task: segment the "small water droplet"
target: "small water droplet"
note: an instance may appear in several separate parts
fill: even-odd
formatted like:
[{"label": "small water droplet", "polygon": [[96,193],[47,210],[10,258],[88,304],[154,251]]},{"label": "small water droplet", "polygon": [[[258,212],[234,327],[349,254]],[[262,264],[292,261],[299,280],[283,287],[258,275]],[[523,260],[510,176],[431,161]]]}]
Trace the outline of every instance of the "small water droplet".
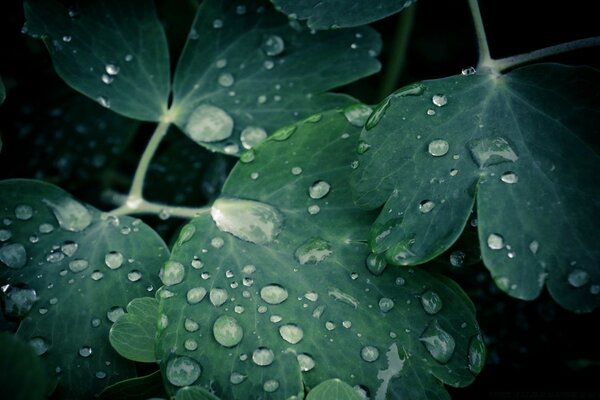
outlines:
[{"label": "small water droplet", "polygon": [[3,264],[12,269],[19,269],[25,266],[27,262],[27,254],[25,248],[22,244],[18,243],[12,243],[0,247],[0,260]]},{"label": "small water droplet", "polygon": [[122,254],[116,251],[111,251],[105,255],[105,263],[110,269],[114,270],[119,268],[123,265],[124,258]]},{"label": "small water droplet", "polygon": [[302,340],[304,333],[302,329],[296,325],[292,324],[287,324],[279,327],[279,332],[281,337],[287,342],[291,344],[296,344]]},{"label": "small water droplet", "polygon": [[488,247],[492,250],[499,250],[503,248],[504,246],[504,238],[500,235],[496,233],[493,233],[489,235],[487,239],[487,243]]},{"label": "small water droplet", "polygon": [[188,357],[182,356],[184,357],[177,357],[170,360],[167,365],[166,372],[166,378],[173,386],[182,387],[191,385],[201,376],[201,367],[196,361]]},{"label": "small water droplet", "polygon": [[446,96],[442,94],[437,94],[432,97],[432,103],[438,107],[441,107],[447,104],[448,100]]},{"label": "small water droplet", "polygon": [[247,149],[250,149],[257,145],[263,141],[267,138],[267,133],[263,128],[259,127],[252,126],[248,126],[242,130],[240,137],[241,142],[243,147]]},{"label": "small water droplet", "polygon": [[276,391],[279,387],[279,383],[278,381],[273,379],[268,379],[270,380],[265,381],[263,385],[263,390],[266,392],[271,393]]},{"label": "small water droplet", "polygon": [[279,304],[283,302],[288,298],[288,294],[287,290],[283,287],[277,284],[272,284],[263,287],[260,291],[260,296],[262,300],[269,304],[275,305]]},{"label": "small water droplet", "polygon": [[387,265],[385,257],[374,253],[370,253],[367,257],[366,262],[367,269],[374,275],[378,276],[382,274],[385,269]]},{"label": "small water droplet", "polygon": [[310,215],[315,215],[319,213],[320,211],[320,207],[317,205],[310,205],[307,210]]},{"label": "small water droplet", "polygon": [[461,74],[461,75],[466,76],[468,76],[476,74],[476,69],[473,67],[470,67],[462,69]]},{"label": "small water droplet", "polygon": [[221,29],[223,26],[223,21],[220,19],[214,19],[212,25],[214,29]]},{"label": "small water droplet", "polygon": [[301,174],[303,170],[302,169],[301,167],[295,166],[297,167],[292,167],[291,172],[293,175],[297,176]]},{"label": "small water droplet", "polygon": [[82,346],[79,350],[78,352],[80,356],[86,358],[92,355],[92,348],[88,346]]},{"label": "small water droplet", "polygon": [[219,75],[217,80],[220,86],[225,87],[230,87],[235,83],[235,79],[233,75],[231,73],[225,72]]},{"label": "small water droplet", "polygon": [[272,350],[268,348],[264,347],[259,347],[254,351],[252,355],[252,359],[255,364],[259,366],[267,366],[273,363],[274,358],[274,354]]},{"label": "small water droplet", "polygon": [[216,341],[224,347],[233,347],[240,343],[243,337],[244,333],[242,328],[234,317],[223,315],[218,317],[213,326],[213,334]]},{"label": "small water droplet", "polygon": [[442,300],[438,294],[431,290],[427,290],[421,297],[421,304],[426,313],[432,315],[437,314],[442,308],[443,304]]},{"label": "small water droplet", "polygon": [[83,259],[76,259],[69,262],[69,269],[74,272],[77,273],[82,271],[88,268],[89,264],[87,260]]},{"label": "small water droplet", "polygon": [[212,105],[202,104],[195,109],[188,119],[185,130],[192,139],[197,142],[214,142],[221,141],[230,137],[233,131],[234,123],[232,117],[222,109]]},{"label": "small water droplet", "polygon": [[90,276],[93,279],[91,280],[97,281],[101,280],[103,278],[103,274],[101,271],[97,270],[94,270]]},{"label": "small water droplet", "polygon": [[101,320],[98,318],[92,318],[91,322],[90,322],[92,327],[95,328],[99,327],[101,324]]},{"label": "small water droplet", "polygon": [[218,249],[222,248],[224,244],[224,240],[220,237],[215,237],[211,239],[211,246],[217,249]]},{"label": "small water droplet", "polygon": [[97,371],[95,374],[96,378],[98,379],[102,379],[106,378],[107,375],[106,374],[104,371]]},{"label": "small water droplet", "polygon": [[46,353],[50,347],[48,343],[44,338],[40,337],[34,337],[29,340],[29,344],[37,355],[40,356]]},{"label": "small water droplet", "polygon": [[242,383],[247,377],[247,376],[235,371],[231,373],[230,378],[230,383],[234,384],[235,385]]},{"label": "small water droplet", "polygon": [[159,274],[162,281],[166,286],[170,286],[178,284],[182,282],[184,278],[185,274],[185,270],[184,266],[180,263],[175,261],[167,261],[162,269]]},{"label": "small water droplet", "polygon": [[509,172],[505,172],[501,177],[501,181],[508,184],[513,184],[518,182],[518,177],[514,172],[508,171]]},{"label": "small water droplet", "polygon": [[320,238],[312,238],[298,247],[294,254],[296,259],[301,265],[310,264],[318,264],[332,254],[331,245],[328,241]]},{"label": "small water droplet", "polygon": [[371,145],[362,140],[360,140],[357,146],[356,151],[359,154],[363,154],[369,150],[371,146]]},{"label": "small water droplet", "polygon": [[107,312],[107,316],[108,320],[114,323],[115,322],[123,315],[125,314],[125,312],[123,308],[119,306],[114,306]]},{"label": "small water droplet", "polygon": [[389,298],[384,297],[380,299],[378,304],[381,311],[385,313],[389,312],[394,306],[394,302],[393,300]]},{"label": "small water droplet", "polygon": [[330,189],[330,184],[324,181],[320,180],[312,184],[309,188],[309,196],[313,199],[320,199],[324,197],[329,193]]},{"label": "small water droplet", "polygon": [[105,65],[105,72],[110,75],[113,76],[117,75],[119,73],[120,69],[118,65],[109,63]]},{"label": "small water droplet", "polygon": [[586,271],[579,269],[575,269],[568,275],[568,279],[569,284],[576,288],[582,287],[582,286],[586,285],[589,281],[589,275]]},{"label": "small water droplet", "polygon": [[228,295],[226,290],[221,288],[212,288],[210,291],[209,296],[210,302],[214,305],[212,306],[218,307],[225,303],[227,301]]},{"label": "small water droplet", "polygon": [[529,245],[529,249],[533,255],[536,255],[539,249],[539,242],[535,240],[533,240]]},{"label": "small water droplet", "polygon": [[199,324],[195,321],[191,319],[187,318],[186,318],[184,322],[184,327],[186,331],[191,332],[196,332],[199,328]]},{"label": "small water droplet", "polygon": [[457,251],[453,251],[450,255],[450,264],[454,267],[462,267],[466,258],[466,254],[459,250],[455,250]]},{"label": "small water droplet", "polygon": [[96,99],[100,105],[106,108],[110,108],[111,106],[110,101],[107,97],[103,96],[100,96]]},{"label": "small water droplet", "polygon": [[10,230],[6,229],[0,229],[0,242],[4,242],[9,240],[12,236],[12,232]]},{"label": "small water droplet", "polygon": [[269,35],[265,37],[265,38],[262,44],[262,49],[264,53],[268,56],[276,56],[280,54],[284,51],[285,47],[284,40],[280,36],[274,35]]},{"label": "small water droplet", "polygon": [[14,212],[17,219],[25,221],[25,220],[29,220],[33,215],[33,210],[31,206],[27,205],[18,205],[17,207],[16,205]]},{"label": "small water droplet", "polygon": [[207,290],[205,288],[201,287],[194,287],[196,288],[189,289],[186,294],[186,298],[189,304],[196,304],[202,301],[206,295],[207,294]]},{"label": "small water droplet", "polygon": [[364,346],[361,350],[361,357],[364,361],[368,362],[372,362],[376,361],[379,357],[379,351],[376,347],[367,345],[369,346]]},{"label": "small water droplet", "polygon": [[428,150],[429,154],[436,157],[440,157],[443,156],[448,153],[449,149],[449,145],[447,141],[442,139],[437,139],[432,141],[431,141],[428,146]]},{"label": "small water droplet", "polygon": [[103,74],[102,73],[101,80],[104,84],[109,85],[113,82],[114,78],[111,76],[107,74]]},{"label": "small water droplet", "polygon": [[419,339],[433,358],[440,363],[444,364],[448,362],[454,353],[456,343],[454,338],[447,332],[441,328],[437,320],[433,320],[428,326],[422,334]]},{"label": "small water droplet", "polygon": [[429,213],[435,206],[435,204],[433,201],[429,200],[424,200],[420,202],[419,207],[419,211],[423,214]]},{"label": "small water droplet", "polygon": [[303,353],[297,355],[297,360],[299,364],[300,368],[302,372],[307,372],[311,370],[315,367],[315,361],[310,355]]}]

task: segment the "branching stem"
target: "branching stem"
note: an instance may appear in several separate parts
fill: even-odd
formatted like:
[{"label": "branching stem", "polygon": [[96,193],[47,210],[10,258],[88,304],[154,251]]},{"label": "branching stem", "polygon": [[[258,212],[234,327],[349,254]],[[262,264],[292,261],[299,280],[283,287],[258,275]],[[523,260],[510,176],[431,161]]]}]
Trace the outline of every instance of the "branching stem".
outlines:
[{"label": "branching stem", "polygon": [[172,206],[150,202],[143,199],[132,207],[129,201],[121,206],[111,211],[109,214],[117,216],[141,214],[154,214],[164,218],[175,217],[190,219],[202,214],[210,212],[210,207],[205,207],[197,208]]}]

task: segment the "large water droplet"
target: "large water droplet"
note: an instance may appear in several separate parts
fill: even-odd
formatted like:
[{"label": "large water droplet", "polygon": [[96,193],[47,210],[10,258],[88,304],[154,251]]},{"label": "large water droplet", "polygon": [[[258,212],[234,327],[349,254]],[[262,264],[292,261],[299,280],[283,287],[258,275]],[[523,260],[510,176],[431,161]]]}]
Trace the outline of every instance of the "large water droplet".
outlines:
[{"label": "large water droplet", "polygon": [[431,141],[428,146],[428,150],[429,154],[436,157],[440,157],[443,156],[448,153],[449,149],[449,143],[445,140],[441,139],[437,139],[432,141]]},{"label": "large water droplet", "polygon": [[4,246],[0,248],[0,261],[5,265],[10,268],[15,269],[19,269],[23,267],[27,262],[27,254],[25,248],[22,244],[18,243],[12,243]]},{"label": "large water droplet", "polygon": [[324,197],[329,193],[330,189],[330,184],[324,181],[317,181],[314,183],[309,188],[309,194],[312,199],[319,199]]},{"label": "large water droplet", "polygon": [[279,327],[279,332],[282,338],[287,342],[291,344],[296,344],[302,340],[304,334],[302,329],[296,325],[292,324],[287,324]]},{"label": "large water droplet", "polygon": [[283,287],[277,284],[273,284],[262,287],[260,291],[260,296],[262,300],[269,304],[276,305],[281,303],[288,298],[288,294],[287,290]]},{"label": "large water droplet", "polygon": [[199,364],[191,358],[183,356],[184,357],[177,357],[170,360],[167,365],[166,372],[167,381],[175,386],[180,387],[192,385],[201,375],[201,368]]},{"label": "large water droplet", "polygon": [[328,241],[320,238],[311,238],[297,248],[294,254],[296,259],[301,265],[310,264],[316,264],[321,262],[332,254],[331,245]]},{"label": "large water droplet", "polygon": [[267,244],[272,242],[279,234],[283,226],[284,218],[282,214],[274,207],[265,203],[255,201],[229,198],[219,198],[213,204],[211,208],[211,215],[215,223],[220,230],[231,234],[243,240],[258,244]]},{"label": "large water droplet", "polygon": [[574,269],[568,276],[568,281],[570,285],[577,288],[581,287],[585,285],[589,282],[589,275],[586,271],[579,269]]},{"label": "large water droplet", "polygon": [[205,288],[201,287],[197,287],[190,289],[186,294],[186,298],[189,304],[196,304],[202,301],[206,295],[207,291]]},{"label": "large water droplet", "polygon": [[230,115],[220,108],[211,105],[203,104],[196,108],[189,118],[185,130],[195,142],[214,142],[223,140],[229,138],[233,131],[234,122]]},{"label": "large water droplet", "polygon": [[1,288],[4,295],[4,314],[10,317],[21,319],[31,310],[38,299],[37,293],[34,289],[24,285],[6,285]]},{"label": "large water droplet", "polygon": [[443,306],[443,302],[439,295],[435,292],[431,290],[427,290],[421,297],[421,304],[426,313],[431,314],[431,315],[436,314],[441,310]]},{"label": "large water droplet", "polygon": [[379,357],[379,351],[376,347],[368,345],[369,346],[364,346],[361,350],[361,358],[365,361],[369,362],[373,362],[377,360]]},{"label": "large water droplet", "polygon": [[121,267],[123,263],[124,259],[123,255],[120,253],[116,251],[111,251],[105,255],[105,264],[111,269],[117,269]]},{"label": "large water droplet", "polygon": [[255,364],[259,366],[268,366],[273,362],[274,358],[274,354],[272,350],[268,348],[264,347],[259,347],[254,351],[252,355],[252,359]]},{"label": "large water droplet", "polygon": [[503,248],[504,246],[504,239],[501,235],[494,233],[493,233],[489,235],[487,239],[487,243],[488,247],[492,250],[499,250]]},{"label": "large water droplet", "polygon": [[263,128],[259,127],[252,126],[248,126],[242,130],[240,137],[241,142],[243,147],[247,149],[250,149],[257,145],[263,141],[267,138],[267,133]]},{"label": "large water droplet", "polygon": [[280,54],[284,51],[285,47],[285,43],[281,37],[276,35],[269,35],[265,37],[265,38],[262,44],[262,49],[267,56],[276,56]]},{"label": "large water droplet", "polygon": [[44,338],[40,337],[34,337],[29,340],[29,344],[37,355],[40,356],[44,354],[48,351],[49,347],[48,343]]},{"label": "large water droplet", "polygon": [[447,363],[453,355],[455,348],[455,339],[447,332],[441,328],[437,320],[433,320],[428,326],[422,334],[419,339],[433,358],[437,361],[443,364]]},{"label": "large water droplet", "polygon": [[210,290],[209,297],[210,301],[215,307],[219,307],[227,301],[228,295],[226,290],[221,288],[213,288]]},{"label": "large water droplet", "polygon": [[17,205],[15,209],[15,217],[20,220],[29,220],[33,215],[33,210],[31,206],[27,205]]},{"label": "large water droplet", "polygon": [[468,367],[471,372],[478,375],[481,371],[485,363],[485,353],[486,355],[485,345],[481,336],[482,335],[475,335],[471,340],[469,345],[468,356]]},{"label": "large water droplet", "polygon": [[480,168],[507,162],[513,162],[517,161],[519,157],[507,139],[502,137],[495,137],[493,138],[485,138],[475,139],[468,142],[467,145],[473,159]]},{"label": "large water droplet", "polygon": [[169,286],[181,283],[183,281],[185,273],[185,268],[181,263],[174,261],[167,261],[160,273],[160,277],[164,285]]},{"label": "large water droplet", "polygon": [[85,206],[71,198],[63,198],[56,202],[45,199],[42,200],[52,211],[56,218],[61,228],[68,231],[77,232],[82,231],[90,225],[92,221],[92,215]]},{"label": "large water droplet", "polygon": [[224,347],[232,347],[241,342],[244,333],[242,328],[236,319],[230,316],[222,315],[215,321],[213,328],[213,334],[216,341]]},{"label": "large water droplet", "polygon": [[74,272],[77,273],[82,271],[88,268],[89,264],[87,260],[83,259],[76,259],[69,262],[69,269]]},{"label": "large water droplet", "polygon": [[367,257],[366,262],[367,269],[374,275],[378,276],[382,274],[387,265],[385,257],[374,253],[370,253]]},{"label": "large water droplet", "polygon": [[372,108],[366,105],[362,104],[354,104],[344,109],[344,114],[348,122],[354,126],[359,127],[363,127],[368,119],[372,112]]}]

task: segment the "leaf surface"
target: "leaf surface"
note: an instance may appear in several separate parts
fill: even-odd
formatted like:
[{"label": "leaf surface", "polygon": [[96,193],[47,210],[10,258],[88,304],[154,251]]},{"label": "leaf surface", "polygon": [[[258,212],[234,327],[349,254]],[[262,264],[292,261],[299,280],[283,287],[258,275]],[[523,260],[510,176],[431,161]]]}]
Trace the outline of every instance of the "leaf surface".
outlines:
[{"label": "leaf surface", "polygon": [[130,360],[141,362],[152,362],[156,361],[154,349],[155,345],[156,327],[158,319],[158,303],[155,298],[146,297],[134,299],[127,305],[127,313],[119,318],[110,329],[109,339],[112,346],[120,355]]},{"label": "leaf surface", "polygon": [[332,29],[353,27],[367,24],[383,18],[400,11],[414,3],[416,0],[271,0],[275,6],[285,13],[291,18],[295,19],[306,20],[309,27],[313,29]]},{"label": "leaf surface", "polygon": [[581,139],[598,137],[600,122],[600,74],[594,69],[541,64],[518,69],[498,77],[476,74],[439,79],[402,89],[385,100],[373,114],[361,136],[359,166],[353,178],[356,203],[369,209],[385,204],[370,233],[371,249],[396,264],[418,264],[433,258],[450,247],[460,234],[476,203],[479,241],[483,260],[499,287],[513,297],[524,299],[537,298],[545,283],[554,299],[566,309],[589,312],[600,304],[600,276],[596,221],[600,220],[600,187],[597,180],[599,160],[597,154]]},{"label": "leaf surface", "polygon": [[[376,275],[370,273],[365,262],[370,253],[365,241],[374,213],[362,211],[353,205],[348,181],[351,171],[352,151],[360,129],[347,121],[342,110],[317,114],[296,125],[279,130],[266,142],[242,156],[223,189],[223,195],[212,205],[211,214],[197,217],[183,228],[170,259],[161,272],[164,287],[159,291],[159,362],[171,390],[188,385],[211,387],[221,398],[285,398],[304,395],[304,386],[311,388],[328,379],[339,378],[353,386],[358,385],[374,399],[383,399],[388,393],[397,393],[398,397],[412,389],[398,384],[398,377],[411,376],[427,383],[420,398],[428,398],[429,385],[445,393],[440,381],[456,386],[468,385],[474,377],[468,366],[469,342],[480,342],[472,304],[458,286],[447,279],[421,270],[388,268]],[[481,357],[484,350],[478,347],[476,353]]]},{"label": "leaf surface", "polygon": [[381,42],[376,32],[367,27],[331,32],[312,33],[273,10],[269,2],[257,1],[246,2],[209,0],[201,4],[176,70],[173,87],[173,111],[176,124],[191,138],[200,144],[214,150],[236,155],[255,144],[278,128],[318,111],[351,102],[348,96],[324,92],[378,71],[381,65],[374,57],[380,52]]},{"label": "leaf surface", "polygon": [[81,2],[77,7],[66,7],[55,0],[27,0],[25,4],[26,32],[34,37],[41,37],[46,44],[57,72],[69,85],[102,105],[130,118],[148,121],[158,121],[166,110],[170,87],[169,56],[165,34],[156,14],[153,2],[149,0],[117,1],[104,2],[97,0]]},{"label": "leaf surface", "polygon": [[99,393],[104,387],[128,377],[136,376],[134,363],[120,357],[111,347],[108,340],[109,327],[124,313],[124,307],[134,298],[146,295],[157,287],[157,274],[159,267],[168,256],[168,249],[155,232],[139,220],[128,217],[106,218],[97,210],[79,202],[57,187],[43,182],[24,180],[8,180],[0,183],[0,218],[2,222],[0,256],[0,282],[14,306],[8,311],[15,318],[22,318],[17,334],[30,343],[59,381],[58,396],[77,398],[86,398]]},{"label": "leaf surface", "polygon": [[338,379],[330,379],[319,384],[312,390],[309,393],[306,400],[326,400],[330,399],[343,400],[359,400],[361,399],[356,390],[346,383]]},{"label": "leaf surface", "polygon": [[99,397],[100,400],[147,400],[150,398],[169,398],[165,392],[160,371],[153,372],[154,373],[141,377],[124,380],[114,384],[103,390]]}]

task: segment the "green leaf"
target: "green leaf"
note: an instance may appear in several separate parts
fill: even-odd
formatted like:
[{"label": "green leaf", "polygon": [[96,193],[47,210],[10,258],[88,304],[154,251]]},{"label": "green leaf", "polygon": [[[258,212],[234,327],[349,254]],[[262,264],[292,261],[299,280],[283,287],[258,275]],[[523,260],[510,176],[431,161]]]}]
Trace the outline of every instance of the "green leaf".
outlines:
[{"label": "green leaf", "polygon": [[198,385],[212,389],[223,398],[284,398],[304,395],[303,386],[312,387],[327,379],[339,378],[353,386],[360,385],[376,400],[393,392],[397,398],[414,389],[398,384],[405,375],[426,383],[421,398],[427,398],[427,391],[443,388],[439,381],[458,386],[468,385],[480,368],[484,350],[474,346],[472,373],[468,367],[469,342],[480,343],[473,305],[456,284],[444,277],[409,268],[388,268],[376,275],[370,273],[365,262],[370,253],[365,241],[374,213],[362,211],[353,205],[349,185],[354,144],[360,129],[348,122],[341,110],[315,115],[275,136],[242,157],[232,172],[223,190],[223,196],[212,205],[211,213],[194,218],[183,230],[161,275],[165,286],[159,292],[159,342],[157,354],[171,391],[179,386]]},{"label": "green leaf", "polygon": [[400,11],[414,3],[416,0],[271,0],[274,5],[292,19],[306,20],[309,27],[313,29],[333,29],[360,26],[367,24],[386,17]]},{"label": "green leaf", "polygon": [[95,0],[82,2],[76,7],[67,8],[55,0],[27,0],[25,4],[26,32],[35,37],[41,37],[46,44],[57,72],[69,85],[102,105],[130,118],[149,121],[158,121],[165,112],[170,89],[169,55],[164,32],[155,12],[153,2],[149,0],[137,0],[124,2]]},{"label": "green leaf", "polygon": [[169,398],[164,389],[162,378],[160,371],[157,371],[146,376],[121,381],[104,389],[98,398],[101,400],[146,400],[150,398]]},{"label": "green leaf", "polygon": [[145,297],[132,300],[127,306],[127,313],[119,318],[110,329],[109,339],[112,346],[120,355],[130,360],[142,362],[156,362],[154,346],[155,345],[156,327],[158,319],[158,301],[153,298]]},{"label": "green leaf", "polygon": [[518,69],[501,76],[470,74],[429,81],[397,92],[383,102],[367,123],[359,145],[360,165],[353,179],[356,203],[370,209],[385,204],[370,233],[371,249],[396,264],[418,264],[435,257],[452,245],[469,219],[473,206],[477,204],[478,233],[483,260],[499,287],[510,295],[522,299],[535,299],[546,283],[553,298],[565,308],[577,311],[591,311],[600,304],[600,249],[597,245],[597,222],[600,218],[600,188],[597,183],[599,159],[597,154],[582,142],[583,137],[597,137],[600,124],[600,74],[592,68],[542,64]]},{"label": "green leaf", "polygon": [[188,386],[182,388],[178,390],[176,397],[175,395],[175,400],[219,400],[218,398],[203,388],[198,386]]},{"label": "green leaf", "polygon": [[115,382],[135,375],[135,367],[133,363],[120,357],[111,347],[108,340],[110,325],[124,312],[123,308],[134,298],[146,295],[157,286],[156,272],[168,256],[168,249],[155,232],[139,220],[128,217],[107,217],[94,208],[82,204],[57,187],[43,182],[24,180],[0,181],[0,213],[2,245],[0,249],[0,283],[18,306],[11,308],[17,318],[25,315],[16,334],[30,343],[44,360],[50,371],[59,378],[58,397],[88,398]]},{"label": "green leaf", "polygon": [[30,400],[46,398],[46,391],[49,384],[48,377],[40,359],[28,344],[17,337],[4,332],[0,332],[0,367],[3,371],[0,375],[0,382],[3,397],[9,399],[26,399]]},{"label": "green leaf", "polygon": [[305,400],[359,400],[361,399],[356,390],[346,383],[338,379],[331,379],[321,383],[311,390]]},{"label": "green leaf", "polygon": [[333,32],[311,33],[273,10],[267,1],[250,1],[241,5],[236,1],[207,0],[201,4],[176,70],[173,87],[173,111],[176,124],[193,140],[211,149],[229,154],[236,154],[252,146],[278,128],[318,111],[352,102],[347,96],[323,92],[377,72],[381,66],[374,57],[380,52],[381,43],[378,34],[368,27]]}]

